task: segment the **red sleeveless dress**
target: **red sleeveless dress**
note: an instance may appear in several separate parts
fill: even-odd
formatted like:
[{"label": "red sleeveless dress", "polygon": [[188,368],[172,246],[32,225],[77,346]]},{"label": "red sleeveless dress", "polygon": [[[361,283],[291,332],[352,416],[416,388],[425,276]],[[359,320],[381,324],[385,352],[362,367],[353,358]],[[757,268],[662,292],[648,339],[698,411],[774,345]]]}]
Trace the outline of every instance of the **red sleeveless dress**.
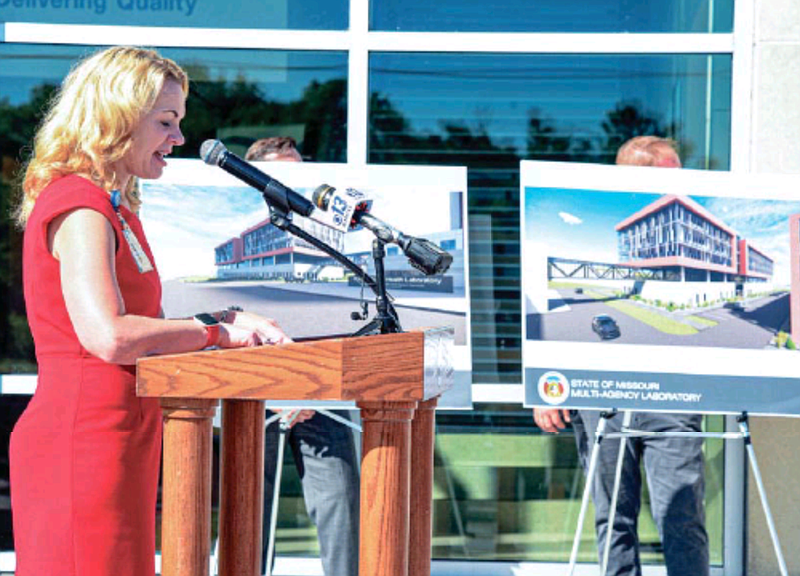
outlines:
[{"label": "red sleeveless dress", "polygon": [[10,448],[10,475],[17,576],[152,576],[155,571],[155,515],[161,444],[161,413],[158,400],[135,397],[135,367],[111,364],[91,355],[80,345],[68,315],[62,293],[59,263],[47,250],[47,225],[57,216],[75,208],[90,208],[104,215],[115,229],[117,249],[115,259],[117,279],[128,314],[156,317],[160,312],[161,284],[138,217],[123,206],[118,208],[153,264],[153,271],[140,273],[107,192],[78,176],[67,176],[52,183],[40,194],[26,227],[23,252],[24,291],[29,322],[35,342],[39,372],[36,392],[12,433]]}]

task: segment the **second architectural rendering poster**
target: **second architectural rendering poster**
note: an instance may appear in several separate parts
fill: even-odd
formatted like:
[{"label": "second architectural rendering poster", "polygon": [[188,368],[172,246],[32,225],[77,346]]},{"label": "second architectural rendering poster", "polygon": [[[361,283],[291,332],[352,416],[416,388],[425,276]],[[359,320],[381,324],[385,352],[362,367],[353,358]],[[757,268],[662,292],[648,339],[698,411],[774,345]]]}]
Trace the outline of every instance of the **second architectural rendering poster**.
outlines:
[{"label": "second architectural rendering poster", "polygon": [[526,404],[565,407],[634,409],[800,415],[800,270],[800,179],[789,177],[636,167],[596,166],[523,161],[521,171],[524,361]]}]

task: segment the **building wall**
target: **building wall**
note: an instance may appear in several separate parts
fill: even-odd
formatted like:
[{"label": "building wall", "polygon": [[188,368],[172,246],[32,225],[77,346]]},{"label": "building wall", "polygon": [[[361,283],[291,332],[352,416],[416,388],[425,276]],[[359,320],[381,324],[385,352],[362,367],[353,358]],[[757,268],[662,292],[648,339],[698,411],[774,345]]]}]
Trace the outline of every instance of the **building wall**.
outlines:
[{"label": "building wall", "polygon": [[795,343],[800,342],[800,214],[796,214],[789,217],[790,235],[790,248],[789,252],[790,256],[790,275],[791,281],[790,304],[790,315],[791,335]]},{"label": "building wall", "polygon": [[678,305],[697,306],[707,302],[713,302],[735,297],[736,293],[736,284],[732,282],[674,282],[649,280],[644,282],[641,291],[641,297],[650,300],[661,300],[667,302],[673,302]]},{"label": "building wall", "polygon": [[[800,173],[800,4],[795,0],[764,0],[755,3],[755,30],[753,50],[753,104],[749,154],[751,170],[755,172]],[[800,477],[796,472],[800,467],[800,452],[797,445],[800,437],[800,420],[787,418],[753,418],[751,425],[754,446],[790,575],[800,575],[800,552],[797,547],[800,534]],[[752,473],[748,471],[749,477],[747,493],[746,566],[748,575],[771,576],[780,574]]]}]

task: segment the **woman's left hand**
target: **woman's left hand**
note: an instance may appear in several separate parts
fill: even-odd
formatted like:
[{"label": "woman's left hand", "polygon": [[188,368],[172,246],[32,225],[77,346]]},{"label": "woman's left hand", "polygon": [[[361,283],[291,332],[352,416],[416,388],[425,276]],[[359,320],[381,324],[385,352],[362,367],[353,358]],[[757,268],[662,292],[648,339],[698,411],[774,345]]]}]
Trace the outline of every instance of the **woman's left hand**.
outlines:
[{"label": "woman's left hand", "polygon": [[275,320],[252,313],[239,311],[233,311],[228,313],[234,317],[229,317],[225,320],[237,327],[253,331],[260,337],[262,344],[270,344],[270,345],[291,343],[292,339],[286,335]]}]

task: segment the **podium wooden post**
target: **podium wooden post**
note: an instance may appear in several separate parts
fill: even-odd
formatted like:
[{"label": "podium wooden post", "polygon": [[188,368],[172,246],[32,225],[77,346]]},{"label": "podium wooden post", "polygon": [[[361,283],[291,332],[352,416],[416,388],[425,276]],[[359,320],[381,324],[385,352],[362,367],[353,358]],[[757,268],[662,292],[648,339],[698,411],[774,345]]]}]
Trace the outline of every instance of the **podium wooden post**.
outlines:
[{"label": "podium wooden post", "polygon": [[411,423],[417,402],[359,402],[362,422],[362,451],[360,517],[359,576],[401,574],[408,575]]},{"label": "podium wooden post", "polygon": [[431,542],[433,491],[434,449],[435,427],[435,408],[439,398],[433,398],[426,401],[419,402],[412,425],[412,450],[410,467],[411,473],[411,484],[414,488],[410,502],[409,567],[409,576],[430,576]]},{"label": "podium wooden post", "polygon": [[263,400],[222,400],[222,430],[220,462],[220,502],[250,503],[250,506],[221,506],[219,518],[219,555],[218,562],[220,574],[261,574],[264,483],[264,444],[265,408]]},{"label": "podium wooden post", "polygon": [[170,447],[169,458],[164,460],[162,500],[162,542],[181,542],[183,545],[162,547],[162,574],[208,574],[211,530],[212,421],[218,401],[201,399],[166,398],[161,400],[164,422],[164,445]]},{"label": "podium wooden post", "polygon": [[[430,571],[430,514],[415,515],[411,523],[409,508],[410,481],[413,474],[415,493],[432,494],[433,409],[435,398],[452,385],[451,349],[453,338],[452,328],[437,328],[405,333],[317,340],[278,346],[199,352],[141,359],[137,364],[137,395],[161,398],[164,415],[164,526],[162,533],[162,576],[208,576],[210,548],[211,420],[217,400],[223,399],[219,576],[257,576],[260,572],[263,483],[263,400],[354,400],[362,410],[363,432],[362,436],[360,576],[427,576]],[[409,531],[418,553],[409,572]],[[425,416],[414,426],[414,414],[420,402]]]}]

